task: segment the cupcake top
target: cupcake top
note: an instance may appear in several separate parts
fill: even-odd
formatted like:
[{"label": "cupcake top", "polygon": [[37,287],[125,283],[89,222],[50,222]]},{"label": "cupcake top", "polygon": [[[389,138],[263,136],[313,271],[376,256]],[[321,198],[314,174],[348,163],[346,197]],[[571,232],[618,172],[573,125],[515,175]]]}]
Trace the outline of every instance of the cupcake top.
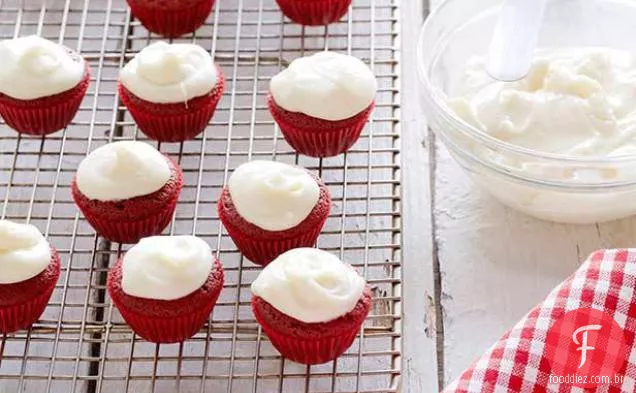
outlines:
[{"label": "cupcake top", "polygon": [[282,254],[263,269],[251,286],[253,294],[263,299],[281,312],[302,322],[311,323],[327,322],[342,316],[351,311],[362,296],[366,284],[363,278],[349,265],[344,263],[333,254],[314,248],[296,248]]},{"label": "cupcake top", "polygon": [[85,62],[80,56],[74,56],[64,47],[38,36],[28,36],[10,40],[0,41],[0,92],[15,99],[26,100],[31,100],[54,95],[70,90],[79,84],[85,76]]},{"label": "cupcake top", "polygon": [[34,226],[29,224],[21,224],[6,220],[0,220],[0,284],[10,284],[25,281],[43,272],[51,262],[51,250],[49,244],[38,229]]},{"label": "cupcake top", "polygon": [[214,259],[209,245],[201,239],[194,236],[155,236],[142,239],[124,255],[122,263],[122,289],[126,294],[142,298],[160,300],[175,300],[186,296],[200,288],[206,281],[213,267]]},{"label": "cupcake top", "polygon": [[111,201],[122,200],[150,194],[159,190],[167,183],[171,176],[171,170],[166,157],[153,147],[143,142],[131,141],[120,141],[101,146],[89,154],[79,165],[76,177],[77,188],[88,198],[103,201]]},{"label": "cupcake top", "polygon": [[232,174],[228,183],[228,190],[234,205],[239,215],[247,221],[263,229],[270,231],[280,231],[292,228],[301,223],[310,213],[317,203],[320,195],[320,189],[318,183],[307,171],[302,168],[278,162],[256,160],[240,165]]},{"label": "cupcake top", "polygon": [[342,120],[352,117],[366,109],[373,102],[377,88],[377,82],[372,70],[360,60],[351,56],[326,51],[310,56],[296,59],[284,70],[272,78],[270,84],[270,91],[277,105],[288,111],[302,113],[317,118],[333,121]]},{"label": "cupcake top", "polygon": [[210,54],[201,47],[194,44],[170,44],[163,42],[158,42],[144,48],[121,70],[120,81],[131,93],[144,100],[156,103],[181,103],[209,93],[217,83],[218,76],[216,67]]}]

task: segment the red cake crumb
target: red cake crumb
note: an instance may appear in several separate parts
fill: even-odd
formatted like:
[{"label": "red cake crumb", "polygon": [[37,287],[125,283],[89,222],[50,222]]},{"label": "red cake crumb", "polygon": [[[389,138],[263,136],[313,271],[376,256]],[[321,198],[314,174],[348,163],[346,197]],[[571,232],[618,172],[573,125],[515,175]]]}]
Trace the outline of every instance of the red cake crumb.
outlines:
[{"label": "red cake crumb", "polygon": [[248,259],[256,264],[265,265],[284,252],[294,248],[305,247],[310,247],[314,245],[329,214],[331,207],[331,199],[329,191],[322,180],[312,174],[310,174],[318,183],[320,189],[319,200],[307,217],[295,227],[281,231],[269,231],[261,228],[245,220],[237,211],[227,187],[223,189],[217,205],[219,217],[228,232],[234,241],[237,247],[244,255]]}]

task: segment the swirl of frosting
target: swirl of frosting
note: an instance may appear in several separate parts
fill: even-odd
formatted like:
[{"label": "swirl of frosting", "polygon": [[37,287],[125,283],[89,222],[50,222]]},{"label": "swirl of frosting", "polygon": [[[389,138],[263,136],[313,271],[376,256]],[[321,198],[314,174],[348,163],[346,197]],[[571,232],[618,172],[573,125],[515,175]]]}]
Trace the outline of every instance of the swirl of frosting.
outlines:
[{"label": "swirl of frosting", "polygon": [[124,255],[122,263],[122,289],[126,294],[142,298],[161,300],[175,300],[186,296],[200,288],[206,281],[212,269],[214,260],[211,249],[205,241],[194,236],[155,236],[142,239]]},{"label": "swirl of frosting", "polygon": [[145,143],[136,141],[120,141],[101,146],[89,154],[79,165],[76,177],[76,182],[80,191],[88,198],[103,201],[109,201],[129,199],[135,197],[150,194],[162,188],[171,177],[171,169],[165,157],[153,147]]},{"label": "swirl of frosting", "polygon": [[133,94],[147,101],[158,103],[177,103],[184,102],[209,93],[216,85],[218,76],[216,67],[210,54],[198,45],[192,44],[170,44],[163,42],[157,42],[141,50],[122,70],[120,74],[120,82]]},{"label": "swirl of frosting", "polygon": [[313,117],[333,121],[347,119],[363,111],[373,102],[377,89],[377,81],[372,71],[360,60],[354,57],[333,52],[320,52],[312,56],[299,58],[295,60],[284,70],[272,78],[270,84],[270,91],[277,105],[291,112],[300,112]]},{"label": "swirl of frosting", "polygon": [[49,244],[38,229],[34,226],[29,224],[21,224],[6,220],[0,220],[0,284],[10,284],[25,281],[43,272],[50,263],[51,259],[51,250]]},{"label": "swirl of frosting", "polygon": [[353,310],[363,293],[365,286],[365,280],[349,265],[344,263],[334,255],[323,250],[312,248],[296,248],[282,254],[263,269],[251,286],[253,294],[260,297],[284,314],[303,322],[310,323],[326,322],[340,317]]},{"label": "swirl of frosting", "polygon": [[234,205],[240,216],[249,222],[263,229],[271,231],[280,231],[294,227],[300,223],[308,216],[315,206],[320,196],[320,188],[315,179],[304,169],[278,162],[256,160],[240,165],[232,174],[228,183],[228,189]]},{"label": "swirl of frosting", "polygon": [[81,57],[72,57],[64,47],[37,36],[28,36],[9,40],[0,41],[0,92],[15,99],[32,100],[61,93],[71,89],[78,85],[84,77],[85,71],[85,63]]}]

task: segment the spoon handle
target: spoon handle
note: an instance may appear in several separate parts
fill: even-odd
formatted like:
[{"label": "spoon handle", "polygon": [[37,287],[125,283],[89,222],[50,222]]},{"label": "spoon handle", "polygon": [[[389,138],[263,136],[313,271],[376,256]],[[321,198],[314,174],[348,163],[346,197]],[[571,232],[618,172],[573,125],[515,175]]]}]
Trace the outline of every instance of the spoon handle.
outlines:
[{"label": "spoon handle", "polygon": [[499,17],[489,49],[487,68],[488,73],[495,79],[503,81],[516,81],[526,76],[530,68],[535,47],[538,39],[547,0],[506,0],[501,10]]}]

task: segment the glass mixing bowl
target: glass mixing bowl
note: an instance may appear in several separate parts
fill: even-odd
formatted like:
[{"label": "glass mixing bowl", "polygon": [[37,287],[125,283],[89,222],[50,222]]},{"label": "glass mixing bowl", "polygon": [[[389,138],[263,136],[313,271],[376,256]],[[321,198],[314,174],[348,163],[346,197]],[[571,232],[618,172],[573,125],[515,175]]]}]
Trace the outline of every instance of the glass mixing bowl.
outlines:
[{"label": "glass mixing bowl", "polygon": [[[447,147],[451,154],[475,181],[508,206],[536,217],[553,221],[575,223],[588,223],[612,220],[636,214],[636,155],[584,158],[545,153],[520,147],[498,140],[463,121],[446,103],[447,97],[464,75],[468,59],[476,55],[486,55],[503,0],[447,0],[428,18],[421,31],[418,46],[418,64],[425,112],[429,125]],[[609,47],[636,53],[636,0],[553,0],[548,3],[537,49],[552,48]]]}]

